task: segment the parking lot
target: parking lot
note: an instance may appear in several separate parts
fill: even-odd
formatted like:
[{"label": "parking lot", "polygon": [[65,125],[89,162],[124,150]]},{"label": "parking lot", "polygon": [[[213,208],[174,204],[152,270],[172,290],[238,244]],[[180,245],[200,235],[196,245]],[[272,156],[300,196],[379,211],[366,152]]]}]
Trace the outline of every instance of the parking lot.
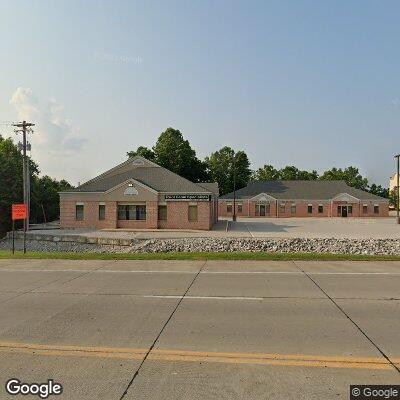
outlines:
[{"label": "parking lot", "polygon": [[63,385],[62,399],[265,399],[271,398],[298,399],[349,399],[349,384],[400,383],[400,319],[400,262],[273,262],[251,261],[127,261],[0,260],[0,399],[10,398],[4,390],[4,383],[13,376],[24,382],[43,382],[51,378]]}]

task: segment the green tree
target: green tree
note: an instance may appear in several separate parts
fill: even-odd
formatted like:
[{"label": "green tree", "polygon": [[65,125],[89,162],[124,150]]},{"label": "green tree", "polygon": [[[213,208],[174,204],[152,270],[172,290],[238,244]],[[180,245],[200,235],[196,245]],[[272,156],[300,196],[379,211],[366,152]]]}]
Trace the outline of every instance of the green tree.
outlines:
[{"label": "green tree", "polygon": [[343,180],[350,186],[363,190],[368,190],[368,180],[365,178],[363,178],[358,169],[352,166],[349,166],[343,170],[340,168],[333,168],[324,172],[319,179],[324,180]]},{"label": "green tree", "polygon": [[314,170],[310,172],[301,170],[294,166],[287,166],[280,170],[279,171],[279,179],[284,180],[313,180],[318,179],[318,175],[317,171]]},{"label": "green tree", "polygon": [[141,156],[145,158],[150,161],[155,161],[155,155],[154,151],[144,146],[139,146],[136,151],[131,151],[127,152],[127,157]]},{"label": "green tree", "polygon": [[389,190],[388,188],[384,188],[380,185],[372,184],[369,188],[369,192],[376,195],[386,198],[389,198]]},{"label": "green tree", "polygon": [[397,209],[398,203],[397,191],[398,190],[394,189],[390,191],[389,200],[389,204],[396,209]]},{"label": "green tree", "polygon": [[30,221],[33,223],[39,223],[53,221],[59,219],[60,211],[59,196],[59,192],[72,188],[72,186],[65,180],[58,181],[46,175],[47,176],[39,177],[35,176],[33,177],[31,197],[31,214]]},{"label": "green tree", "polygon": [[[12,204],[23,202],[22,160],[22,155],[11,139],[5,139],[0,136],[0,236],[11,229],[11,208]],[[71,187],[65,180],[59,181],[54,180],[47,176],[40,178],[38,176],[39,170],[37,164],[29,158],[29,163],[31,190],[31,209],[30,222],[44,222],[42,204],[46,214],[47,222],[59,218],[59,199],[58,192]],[[20,221],[16,225],[17,228],[21,226]]]},{"label": "green tree", "polygon": [[276,169],[271,165],[266,164],[262,167],[257,169],[252,175],[252,179],[258,181],[272,181],[279,180],[280,178],[279,171]]},{"label": "green tree", "polygon": [[220,191],[222,195],[233,191],[234,174],[235,174],[236,186],[237,190],[246,186],[251,176],[250,163],[246,153],[243,151],[235,151],[229,147],[226,146],[221,149],[211,154],[205,161],[209,171],[211,182],[218,182]]},{"label": "green tree", "polygon": [[153,148],[155,156],[155,162],[160,165],[173,172],[194,182],[206,181],[208,177],[206,168],[206,164],[198,159],[195,151],[191,146],[188,140],[184,140],[182,133],[178,130],[169,127],[166,131],[162,132]]},{"label": "green tree", "polygon": [[[11,228],[11,205],[17,203],[23,203],[22,166],[22,156],[10,138],[5,139],[0,135],[0,237]],[[38,173],[38,166],[32,161],[30,161],[30,168],[31,178]],[[20,226],[18,222],[16,226]]]}]

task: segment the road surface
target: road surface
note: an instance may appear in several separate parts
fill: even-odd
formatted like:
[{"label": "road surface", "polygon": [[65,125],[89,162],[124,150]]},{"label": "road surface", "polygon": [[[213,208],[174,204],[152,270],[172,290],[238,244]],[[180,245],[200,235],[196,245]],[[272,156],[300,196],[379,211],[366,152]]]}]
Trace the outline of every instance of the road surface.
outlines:
[{"label": "road surface", "polygon": [[110,261],[31,260],[0,260],[0,399],[30,398],[9,396],[5,390],[5,382],[12,377],[28,383],[53,380],[63,385],[63,394],[53,399],[150,399],[154,400],[183,399],[349,399],[349,384],[400,384],[400,262],[276,262],[248,261]]}]

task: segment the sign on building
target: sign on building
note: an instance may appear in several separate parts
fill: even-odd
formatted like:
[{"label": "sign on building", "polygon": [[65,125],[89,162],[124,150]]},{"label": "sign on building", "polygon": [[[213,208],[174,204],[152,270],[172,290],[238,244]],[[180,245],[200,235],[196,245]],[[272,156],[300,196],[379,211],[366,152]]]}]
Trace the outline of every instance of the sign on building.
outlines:
[{"label": "sign on building", "polygon": [[177,201],[211,201],[211,195],[199,194],[173,194],[171,195],[165,195],[165,200],[168,201],[174,200]]}]

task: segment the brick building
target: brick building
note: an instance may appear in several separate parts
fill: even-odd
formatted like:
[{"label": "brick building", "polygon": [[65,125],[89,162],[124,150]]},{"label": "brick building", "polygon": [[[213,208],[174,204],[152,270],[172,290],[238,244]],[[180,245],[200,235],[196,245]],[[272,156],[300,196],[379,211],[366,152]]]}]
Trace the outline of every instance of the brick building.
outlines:
[{"label": "brick building", "polygon": [[[343,181],[256,181],[250,182],[246,187],[236,191],[236,217],[273,217],[277,218],[286,217],[387,217],[389,210],[388,200],[364,191],[350,187]],[[218,209],[219,216],[233,216],[233,192],[220,197]]]},{"label": "brick building", "polygon": [[98,228],[155,229],[159,228],[176,229],[196,229],[209,230],[218,219],[218,185],[213,183],[194,183],[140,156],[136,156],[79,186],[75,189],[60,193],[60,228]]}]

